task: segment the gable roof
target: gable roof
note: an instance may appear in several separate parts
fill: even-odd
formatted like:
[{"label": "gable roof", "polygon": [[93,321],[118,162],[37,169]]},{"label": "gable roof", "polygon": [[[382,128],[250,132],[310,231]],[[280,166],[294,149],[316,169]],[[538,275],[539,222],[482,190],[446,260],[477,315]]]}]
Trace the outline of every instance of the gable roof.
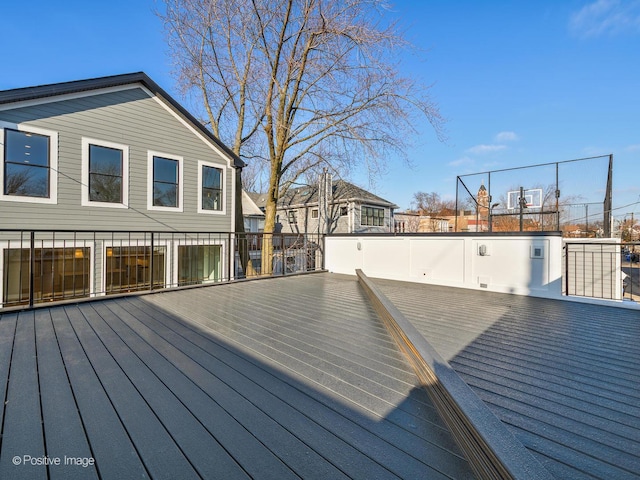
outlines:
[{"label": "gable roof", "polygon": [[254,199],[257,194],[253,194],[242,190],[242,200],[243,216],[255,216],[264,217],[264,213],[256,203]]},{"label": "gable roof", "polygon": [[[395,209],[399,207],[398,206],[372,193],[344,180],[332,181],[332,191],[333,197],[331,201],[335,203],[338,201],[353,201],[370,204],[383,206]],[[313,204],[318,204],[318,185],[312,185],[289,190],[278,202],[278,207],[284,207],[305,206]]]},{"label": "gable roof", "polygon": [[245,164],[238,156],[191,114],[148,76],[143,72],[132,73],[59,83],[0,91],[0,106],[18,102],[46,99],[52,97],[133,84],[140,84],[162,100],[172,111],[180,116],[189,124],[228,155],[233,161],[233,167],[243,168]]}]

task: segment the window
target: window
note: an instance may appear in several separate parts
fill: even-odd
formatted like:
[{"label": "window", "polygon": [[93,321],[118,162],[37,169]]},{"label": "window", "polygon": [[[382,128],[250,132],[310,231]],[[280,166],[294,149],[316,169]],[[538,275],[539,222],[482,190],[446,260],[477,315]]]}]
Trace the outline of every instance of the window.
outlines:
[{"label": "window", "polygon": [[173,157],[163,154],[148,152],[148,165],[149,173],[148,186],[149,190],[148,205],[148,209],[155,210],[182,211],[183,185],[182,157]]},{"label": "window", "polygon": [[221,280],[221,249],[220,245],[188,245],[184,246],[178,246],[178,285],[189,285],[215,281]]},{"label": "window", "polygon": [[295,210],[290,210],[287,212],[288,218],[288,222],[291,224],[297,224],[297,211]]},{"label": "window", "polygon": [[82,156],[83,160],[82,171],[82,206],[98,206],[124,208],[128,207],[128,146],[82,138]]},{"label": "window", "polygon": [[348,206],[341,206],[340,209],[340,216],[347,216],[348,214]]},{"label": "window", "polygon": [[0,177],[2,185],[0,195],[1,200],[44,203],[57,203],[57,133],[31,127],[27,129],[17,125],[0,122],[0,144],[4,146],[0,148],[1,162]]},{"label": "window", "polygon": [[221,214],[225,213],[224,192],[224,169],[218,165],[200,161],[198,164],[198,192],[199,198],[198,213]]},{"label": "window", "polygon": [[366,226],[384,226],[384,208],[367,207],[363,206],[361,208],[361,225]]},{"label": "window", "polygon": [[178,196],[179,180],[178,182],[179,166],[178,161],[159,157],[153,157],[153,205],[161,207],[169,207],[178,208]]},{"label": "window", "polygon": [[[34,249],[34,303],[72,298],[87,297],[90,292],[90,247],[68,247],[64,248],[50,247],[42,247]],[[6,248],[4,252],[4,284],[3,301],[5,306],[24,304],[28,304],[29,300],[30,280],[30,269],[31,261],[29,248]]]},{"label": "window", "polygon": [[311,218],[314,219],[318,219],[319,217],[319,210],[317,209],[312,209],[311,212]]},{"label": "window", "polygon": [[145,246],[128,246],[124,247],[106,247],[105,290],[106,294],[150,289],[152,277],[154,287],[165,287],[165,247],[155,247],[152,252],[151,247]]}]

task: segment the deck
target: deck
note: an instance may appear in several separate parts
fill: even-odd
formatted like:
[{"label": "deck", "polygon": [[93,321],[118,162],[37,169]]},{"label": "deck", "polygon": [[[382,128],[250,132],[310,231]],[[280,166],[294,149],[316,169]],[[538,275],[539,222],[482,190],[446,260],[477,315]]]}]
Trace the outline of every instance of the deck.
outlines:
[{"label": "deck", "polygon": [[[351,478],[458,479],[473,478],[472,472],[412,371],[370,305],[355,277],[322,273],[102,300],[0,315],[0,397],[5,400],[1,414],[0,479],[242,478]],[[639,479],[640,470],[640,311],[610,307],[383,280],[374,281],[515,435],[555,477],[565,479]]]},{"label": "deck", "polygon": [[73,479],[188,478],[325,479],[343,478],[468,479],[474,476],[407,362],[403,358],[365,297],[355,277],[315,274],[119,298],[0,315],[0,397],[5,401],[1,410],[0,479]]},{"label": "deck", "polygon": [[377,279],[376,284],[404,315],[411,322],[546,468],[559,479],[640,479],[640,311],[572,302],[389,281]]}]

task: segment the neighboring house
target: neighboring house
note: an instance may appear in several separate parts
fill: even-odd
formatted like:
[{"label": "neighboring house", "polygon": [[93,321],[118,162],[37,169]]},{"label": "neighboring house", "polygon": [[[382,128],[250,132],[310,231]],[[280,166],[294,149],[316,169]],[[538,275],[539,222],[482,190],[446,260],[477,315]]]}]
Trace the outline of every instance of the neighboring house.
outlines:
[{"label": "neighboring house", "polygon": [[447,219],[428,216],[430,215],[420,215],[420,213],[411,211],[404,212],[394,212],[394,231],[397,233],[418,233],[449,232],[449,223]]},{"label": "neighboring house", "polygon": [[[245,164],[143,72],[56,84],[0,91],[0,228],[16,230],[57,230],[230,232],[234,230],[235,172]],[[199,240],[194,244],[165,239],[161,245],[130,236],[113,240],[84,240],[80,248],[59,235],[37,244],[35,265],[44,271],[63,272],[41,280],[47,284],[35,285],[44,296],[63,292],[73,285],[73,290],[105,292],[136,288],[143,279],[153,275],[154,285],[195,283],[191,272],[196,272],[200,281],[221,278],[224,266],[221,257],[223,245],[218,241]],[[28,236],[16,240],[3,233],[0,237],[0,303],[19,297],[29,270]]]},{"label": "neighboring house", "polygon": [[[331,182],[330,190],[327,195],[325,216],[322,202],[318,194],[320,186],[314,185],[291,189],[279,200],[277,208],[277,231],[284,233],[381,233],[393,232],[394,225],[393,218],[393,212],[398,206],[363,189],[343,180]],[[264,208],[266,201],[266,195],[261,195],[257,197],[257,206]]]},{"label": "neighboring house", "polygon": [[247,192],[243,190],[242,195],[242,203],[244,223],[245,232],[250,233],[256,233],[263,232],[265,216],[264,211],[258,206],[256,202],[259,202],[260,194]]}]

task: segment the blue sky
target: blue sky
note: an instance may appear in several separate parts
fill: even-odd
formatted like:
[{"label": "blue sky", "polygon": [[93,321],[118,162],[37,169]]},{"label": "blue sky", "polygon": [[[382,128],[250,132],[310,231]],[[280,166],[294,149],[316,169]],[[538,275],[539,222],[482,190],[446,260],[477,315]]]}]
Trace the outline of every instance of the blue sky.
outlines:
[{"label": "blue sky", "polygon": [[[447,142],[441,143],[427,126],[419,126],[414,147],[408,153],[414,166],[410,168],[397,159],[389,159],[388,172],[372,187],[376,193],[407,209],[416,191],[438,192],[447,199],[455,196],[457,176],[480,172],[601,155],[614,154],[614,214],[618,219],[633,212],[640,217],[640,74],[640,0],[490,1],[394,0],[392,15],[398,19],[417,50],[402,58],[402,71],[432,85],[431,93],[446,121]],[[0,80],[0,90],[144,70],[179,101],[160,19],[153,13],[158,6],[153,0],[113,0],[102,2],[68,0],[61,2],[34,0],[27,2],[4,2],[0,21],[0,30],[9,41],[3,50]],[[561,191],[584,202],[601,201],[606,171],[598,161],[566,164],[561,169]],[[492,192],[496,198],[514,186],[533,187],[553,181],[547,168],[538,171],[517,170],[503,178],[492,176]],[[486,176],[464,177],[473,191]],[[367,188],[362,172],[353,172],[353,179]]]}]

